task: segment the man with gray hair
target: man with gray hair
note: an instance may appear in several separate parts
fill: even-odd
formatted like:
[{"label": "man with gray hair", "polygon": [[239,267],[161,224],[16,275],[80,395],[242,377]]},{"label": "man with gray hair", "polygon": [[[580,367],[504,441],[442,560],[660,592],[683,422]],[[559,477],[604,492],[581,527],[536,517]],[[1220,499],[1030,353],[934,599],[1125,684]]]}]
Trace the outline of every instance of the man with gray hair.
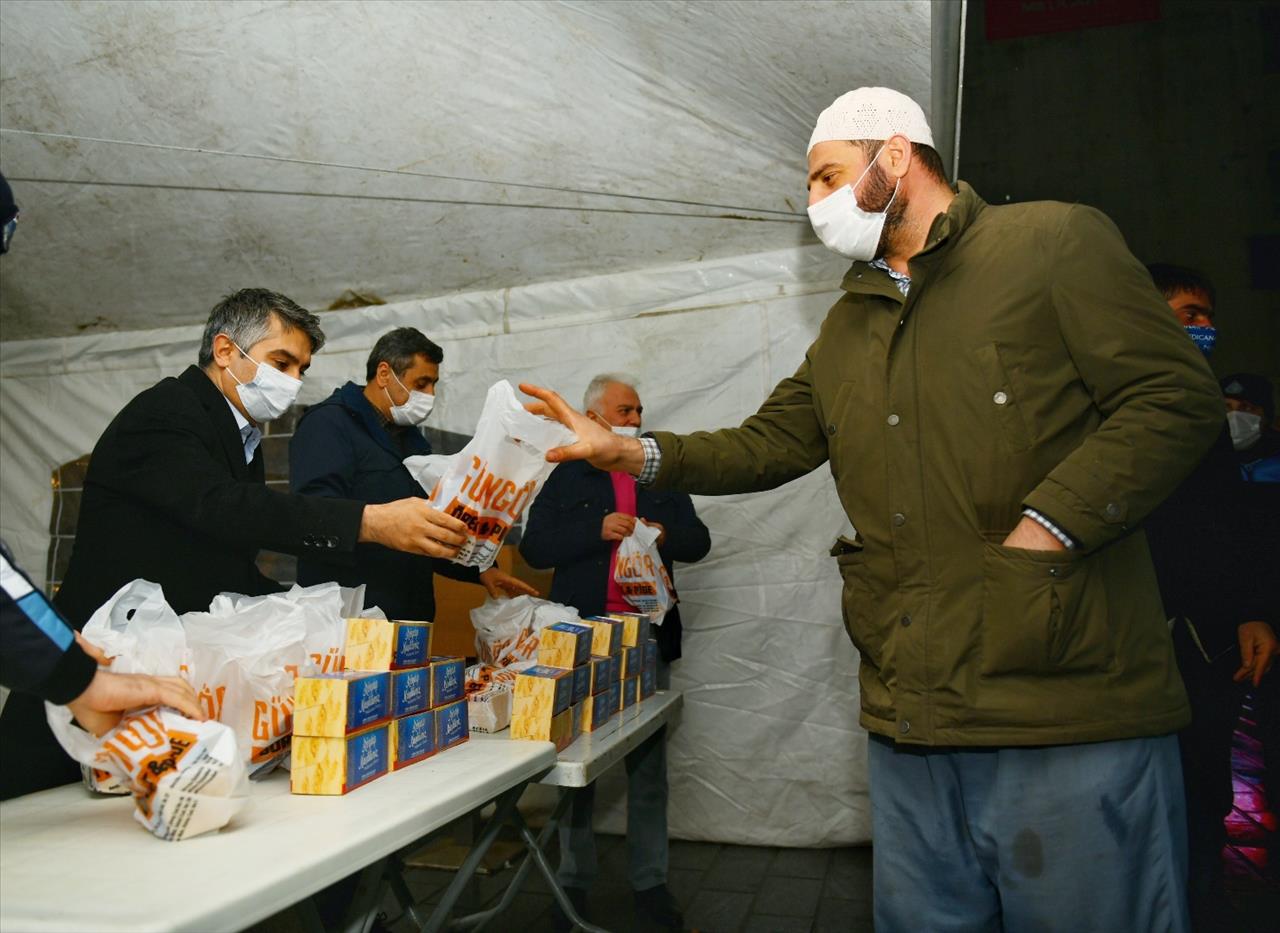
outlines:
[{"label": "man with gray hair", "polygon": [[[463,541],[464,525],[414,498],[380,504],[287,494],[265,486],[260,425],[284,414],[294,403],[304,374],[324,339],[317,317],[284,296],[264,289],[243,289],[225,297],[210,314],[198,352],[198,364],[139,393],[110,423],[94,448],[85,481],[72,557],[54,603],[76,630],[82,627],[94,611],[123,585],[139,577],[162,585],[167,602],[178,613],[206,609],[215,595],[227,590],[256,596],[282,588],[257,570],[255,557],[261,548],[299,555],[351,555],[358,542],[373,542],[399,550],[439,557],[451,557]],[[79,769],[52,740],[38,699],[14,694],[0,716],[0,739],[7,750],[0,773],[0,791],[6,798],[78,779]]]},{"label": "man with gray hair", "polygon": [[[582,461],[557,467],[531,508],[520,549],[527,562],[535,568],[554,568],[550,598],[588,615],[629,610],[613,573],[619,543],[634,531],[637,521],[659,528],[658,551],[674,583],[673,561],[694,562],[703,558],[710,549],[709,533],[694,511],[689,495],[638,488],[633,476],[622,472],[604,472]],[[640,928],[681,929],[683,916],[666,885],[668,848],[665,728],[630,753],[626,760],[628,779],[627,835],[629,872]],[[592,824],[594,786],[579,789],[560,829],[560,880],[580,916],[586,912],[587,892],[598,873]],[[583,405],[593,423],[615,435],[635,438],[641,428],[643,409],[634,377],[608,372],[590,380]],[[658,687],[669,688],[671,664],[681,657],[682,625],[678,605],[668,612],[657,632],[659,652]],[[567,929],[571,925],[555,906],[557,927]]]},{"label": "man with gray hair", "polygon": [[620,438],[543,388],[525,387],[540,400],[530,410],[558,418],[577,434],[578,443],[547,453],[552,463],[584,459],[601,470],[629,472],[643,488],[723,495],[773,489],[827,464],[856,535],[836,541],[831,550],[842,576],[843,621],[859,653],[860,723],[867,729],[877,931],[1074,929],[1186,931],[1186,836],[1176,733],[1190,718],[1141,522],[1205,454],[1221,427],[1222,401],[1210,371],[1109,219],[1085,205],[1051,202],[989,206],[966,183],[948,184],[920,105],[891,88],[863,87],[838,97],[818,118],[807,149],[810,223],[826,247],[852,261],[838,299],[798,367],[741,426],[690,434]]}]

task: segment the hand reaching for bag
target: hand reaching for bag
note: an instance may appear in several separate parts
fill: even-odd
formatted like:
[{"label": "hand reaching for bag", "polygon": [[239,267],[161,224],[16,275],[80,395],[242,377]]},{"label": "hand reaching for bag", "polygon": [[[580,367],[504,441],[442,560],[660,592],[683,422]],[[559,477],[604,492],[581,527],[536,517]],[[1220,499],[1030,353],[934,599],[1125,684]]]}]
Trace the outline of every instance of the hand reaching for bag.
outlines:
[{"label": "hand reaching for bag", "polygon": [[601,539],[605,541],[620,541],[629,536],[634,532],[636,521],[634,516],[618,512],[614,512],[605,516],[601,529]]},{"label": "hand reaching for bag", "polygon": [[[125,711],[152,706],[170,706],[191,719],[203,721],[207,718],[201,710],[194,689],[181,677],[165,677],[140,674],[118,674],[100,668],[86,689],[67,705],[76,721],[86,730],[96,736],[101,736],[118,724]],[[111,662],[97,647],[76,633],[76,641],[87,654],[101,665],[107,665]]]},{"label": "hand reaching for bag", "polygon": [[511,597],[526,595],[536,597],[540,595],[534,587],[523,581],[495,567],[491,567],[479,574],[480,583],[486,590],[490,598]]},{"label": "hand reaching for bag", "polygon": [[546,456],[547,461],[557,463],[575,460],[586,460],[593,466],[607,472],[623,472],[638,476],[644,466],[644,449],[639,439],[616,434],[577,411],[558,394],[548,389],[522,383],[519,390],[539,400],[525,405],[526,409],[533,414],[558,421],[576,434],[579,440],[571,445],[552,449]]}]

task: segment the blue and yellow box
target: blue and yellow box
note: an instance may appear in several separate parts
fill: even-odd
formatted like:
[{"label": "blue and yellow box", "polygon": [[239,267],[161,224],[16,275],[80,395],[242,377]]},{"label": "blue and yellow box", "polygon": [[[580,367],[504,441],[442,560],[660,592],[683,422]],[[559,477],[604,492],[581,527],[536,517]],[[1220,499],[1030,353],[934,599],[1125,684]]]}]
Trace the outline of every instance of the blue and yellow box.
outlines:
[{"label": "blue and yellow box", "polygon": [[412,714],[428,708],[430,704],[430,668],[419,667],[400,671],[391,672],[392,716],[398,718]]},{"label": "blue and yellow box", "polygon": [[626,678],[639,676],[643,665],[643,657],[644,649],[638,645],[633,647],[624,647],[622,654],[622,677]]},{"label": "blue and yellow box", "polygon": [[609,656],[592,656],[587,665],[590,669],[590,694],[594,695],[604,692],[612,682],[612,669],[613,659]]},{"label": "blue and yellow box", "polygon": [[657,641],[652,639],[644,643],[643,648],[644,656],[643,667],[648,668],[652,667],[656,669],[659,658],[659,651]]},{"label": "blue and yellow box", "polygon": [[639,679],[640,685],[640,699],[645,699],[652,696],[656,693],[657,688],[656,684],[657,670],[656,666],[647,666],[642,669]]},{"label": "blue and yellow box", "polygon": [[624,623],[618,619],[602,616],[593,616],[583,619],[584,625],[592,626],[593,634],[590,654],[596,656],[609,656],[617,653],[622,646],[622,638]]},{"label": "blue and yellow box", "polygon": [[436,750],[436,711],[427,709],[393,720],[391,724],[391,741],[393,752],[393,771],[432,756]]},{"label": "blue and yellow box", "polygon": [[366,728],[391,716],[390,674],[383,672],[349,672],[301,676],[295,679],[294,691],[293,732],[295,736],[340,737]]},{"label": "blue and yellow box", "polygon": [[340,795],[345,794],[387,773],[391,759],[390,723],[382,724],[347,736],[335,737],[293,735],[290,780],[292,793],[311,795]]},{"label": "blue and yellow box", "polygon": [[430,707],[436,708],[464,698],[465,692],[465,666],[463,658],[438,656],[429,658],[430,682]]},{"label": "blue and yellow box", "polygon": [[582,705],[582,731],[589,733],[599,730],[612,717],[610,693],[606,691],[589,697]]},{"label": "blue and yellow box", "polygon": [[620,698],[621,708],[625,710],[635,706],[640,701],[640,676],[624,678],[621,683],[621,688]]},{"label": "blue and yellow box", "polygon": [[435,718],[436,752],[440,752],[469,739],[468,704],[464,698],[434,710]]},{"label": "blue and yellow box", "polygon": [[591,674],[592,668],[588,662],[574,668],[572,673],[573,681],[571,704],[580,704],[585,698],[591,694]]},{"label": "blue and yellow box", "polygon": [[607,698],[607,702],[610,715],[618,714],[622,708],[621,702],[622,684],[620,680],[611,685],[608,691],[604,694]]},{"label": "blue and yellow box", "polygon": [[642,646],[650,638],[651,626],[650,617],[646,614],[638,612],[619,612],[606,614],[610,617],[616,618],[623,622],[622,647],[631,647]]},{"label": "blue and yellow box", "polygon": [[572,669],[586,662],[591,652],[593,633],[592,627],[566,622],[562,622],[544,628],[539,632],[538,664],[545,666]]},{"label": "blue and yellow box", "polygon": [[426,622],[404,621],[390,621],[379,619],[353,618],[347,620],[346,642],[344,653],[345,669],[356,671],[382,671],[424,666],[430,656],[431,636],[431,624]]}]

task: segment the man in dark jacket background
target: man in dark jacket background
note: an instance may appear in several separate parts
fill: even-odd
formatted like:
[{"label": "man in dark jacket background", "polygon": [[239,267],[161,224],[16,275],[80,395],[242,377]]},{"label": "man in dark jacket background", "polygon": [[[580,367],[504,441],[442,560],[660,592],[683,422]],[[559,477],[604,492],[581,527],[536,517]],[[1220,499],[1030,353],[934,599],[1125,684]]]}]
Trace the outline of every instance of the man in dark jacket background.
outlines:
[{"label": "man in dark jacket background", "polygon": [[[659,528],[658,549],[669,576],[675,584],[672,562],[697,562],[709,552],[710,537],[686,494],[638,488],[633,477],[625,473],[606,473],[584,462],[571,462],[556,468],[531,508],[520,550],[532,567],[555,569],[550,599],[576,608],[583,616],[630,609],[612,576],[619,541],[631,534],[637,521]],[[627,831],[630,882],[635,892],[637,913],[642,922],[666,929],[680,929],[681,911],[667,888],[667,797],[665,727],[627,756],[628,798]],[[585,913],[587,891],[597,872],[592,824],[594,784],[576,791],[572,807],[560,827],[560,880],[581,916]],[[616,433],[635,437],[641,427],[643,408],[632,377],[604,373],[590,381],[583,408],[594,421]],[[659,650],[658,687],[668,689],[671,663],[681,657],[682,628],[678,605],[668,612],[657,632]],[[556,908],[558,925],[568,929],[567,919]]]},{"label": "man in dark jacket background", "polygon": [[[432,449],[420,430],[433,408],[443,350],[414,327],[395,328],[377,340],[367,360],[365,385],[349,382],[303,414],[290,443],[290,487],[297,494],[374,503],[426,497],[427,493],[402,464],[406,457],[429,454]],[[365,603],[381,608],[390,618],[432,621],[435,614],[433,573],[485,586],[490,596],[537,595],[532,587],[493,566],[482,573],[451,563],[370,543],[357,545],[352,555],[304,554],[298,562],[298,582],[305,585],[334,581],[346,586],[366,585]]]}]

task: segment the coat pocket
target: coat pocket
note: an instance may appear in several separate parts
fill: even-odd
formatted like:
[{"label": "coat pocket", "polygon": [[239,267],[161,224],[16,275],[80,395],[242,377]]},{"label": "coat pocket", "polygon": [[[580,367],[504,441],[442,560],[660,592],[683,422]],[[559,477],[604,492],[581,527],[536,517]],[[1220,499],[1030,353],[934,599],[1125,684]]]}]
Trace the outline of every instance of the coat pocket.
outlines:
[{"label": "coat pocket", "polygon": [[1003,361],[1000,347],[994,343],[978,347],[974,354],[983,375],[986,395],[982,403],[999,426],[1001,434],[1012,451],[1024,451],[1032,448],[1032,435],[1023,412],[1023,398]]},{"label": "coat pocket", "polygon": [[[842,614],[845,627],[861,659],[860,677],[861,701],[864,710],[881,717],[892,717],[892,697],[887,685],[893,677],[890,640],[893,636],[893,625],[882,625],[884,615],[874,603],[860,546],[855,549],[840,550],[835,556],[843,579]],[[843,537],[833,552],[843,543],[854,544]]]},{"label": "coat pocket", "polygon": [[1108,628],[1106,603],[1095,584],[1093,558],[1075,551],[1035,551],[1006,547],[986,542],[984,554],[983,611],[981,635],[981,672],[986,675],[1048,675],[1105,671],[1114,664],[1114,646]]}]

